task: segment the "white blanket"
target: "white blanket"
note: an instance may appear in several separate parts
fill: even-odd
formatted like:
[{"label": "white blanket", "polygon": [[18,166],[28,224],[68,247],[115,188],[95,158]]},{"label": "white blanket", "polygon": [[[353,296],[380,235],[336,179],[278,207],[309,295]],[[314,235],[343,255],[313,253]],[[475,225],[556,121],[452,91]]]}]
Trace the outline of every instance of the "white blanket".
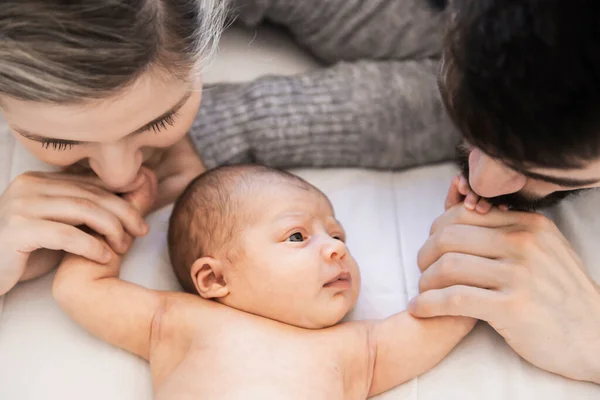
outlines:
[{"label": "white blanket", "polygon": [[[360,264],[363,277],[362,293],[350,319],[382,318],[405,308],[408,300],[417,293],[419,272],[416,263],[416,253],[427,237],[431,222],[442,212],[442,204],[449,182],[455,171],[449,164],[398,173],[355,170],[295,171],[322,189],[330,197],[349,236],[349,247]],[[48,399],[149,400],[152,396],[150,374],[146,362],[96,339],[68,319],[51,298],[52,273],[35,281],[19,285],[0,300],[0,400]],[[516,355],[488,325],[482,323],[435,369],[383,395],[380,399],[600,399],[600,386],[571,381],[537,369]],[[289,43],[287,37],[264,31],[253,40],[253,33],[234,29],[225,36],[221,54],[207,75],[207,81],[244,80],[266,73],[296,73],[313,67],[315,63]],[[122,278],[152,288],[177,290],[178,286],[170,269],[166,246],[166,232],[170,207],[149,216],[151,233],[136,243],[124,263]],[[600,235],[600,217],[594,207],[600,195],[593,193],[564,204],[551,213],[585,261],[596,280],[600,280],[600,252],[596,243]],[[15,176],[26,170],[49,168],[33,159],[8,136],[5,126],[0,125],[0,191]]]}]

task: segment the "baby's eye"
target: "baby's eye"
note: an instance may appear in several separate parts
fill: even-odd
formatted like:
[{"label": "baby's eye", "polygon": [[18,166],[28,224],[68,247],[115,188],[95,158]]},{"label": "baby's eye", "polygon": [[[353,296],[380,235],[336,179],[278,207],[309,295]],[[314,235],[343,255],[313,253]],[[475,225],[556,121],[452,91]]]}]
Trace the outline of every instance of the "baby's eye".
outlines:
[{"label": "baby's eye", "polygon": [[345,242],[345,237],[342,235],[332,235],[332,238],[338,240],[342,242]]},{"label": "baby's eye", "polygon": [[288,237],[287,241],[292,242],[302,242],[304,241],[304,237],[301,232],[297,232]]}]

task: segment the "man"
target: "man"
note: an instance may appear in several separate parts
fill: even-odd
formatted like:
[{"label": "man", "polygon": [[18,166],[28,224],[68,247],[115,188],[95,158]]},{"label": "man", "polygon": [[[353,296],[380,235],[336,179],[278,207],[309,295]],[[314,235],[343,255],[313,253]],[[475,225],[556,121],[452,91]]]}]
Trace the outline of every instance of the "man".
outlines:
[{"label": "man", "polygon": [[[432,227],[432,235],[420,252],[421,293],[409,306],[415,316],[461,315],[484,319],[502,335],[516,352],[540,368],[574,379],[600,383],[600,288],[586,274],[577,255],[553,223],[540,214],[527,212],[557,202],[575,190],[600,187],[600,3],[591,1],[529,0],[461,0],[447,7],[443,1],[413,0],[337,0],[317,1],[256,0],[234,2],[241,19],[252,26],[264,19],[287,26],[294,37],[330,67],[296,77],[266,77],[246,85],[219,86],[205,92],[204,103],[191,134],[207,166],[253,160],[280,167],[317,166],[354,166],[395,169],[448,160],[458,136],[443,111],[443,104],[465,141],[458,156],[464,177],[457,177],[448,194],[447,211]],[[442,50],[442,39],[447,19],[452,22]],[[440,52],[443,58],[437,74]]]},{"label": "man", "polygon": [[468,144],[458,153],[463,174],[468,180],[457,178],[447,200],[448,211],[435,222],[430,238],[420,252],[419,264],[423,271],[420,287],[423,293],[409,306],[415,316],[457,315],[470,316],[487,321],[517,353],[538,367],[574,379],[600,383],[600,287],[585,273],[581,260],[552,222],[540,214],[492,210],[486,216],[454,206],[464,194],[470,199],[469,208],[485,212],[490,208],[478,198],[486,198],[489,203],[516,210],[532,210],[551,205],[580,190],[600,186],[600,56],[597,50],[600,44],[600,3],[589,1],[485,1],[470,2],[458,11],[453,28],[447,37],[440,77],[440,89],[448,110]]}]

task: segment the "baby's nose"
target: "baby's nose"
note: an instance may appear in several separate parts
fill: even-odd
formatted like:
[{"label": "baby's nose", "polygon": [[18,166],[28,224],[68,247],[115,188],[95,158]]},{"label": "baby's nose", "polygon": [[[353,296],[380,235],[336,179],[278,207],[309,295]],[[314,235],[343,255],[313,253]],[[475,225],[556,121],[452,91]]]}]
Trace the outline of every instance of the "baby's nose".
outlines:
[{"label": "baby's nose", "polygon": [[332,261],[337,261],[341,260],[346,256],[347,252],[346,245],[340,240],[331,237],[323,247],[323,251],[325,259]]}]

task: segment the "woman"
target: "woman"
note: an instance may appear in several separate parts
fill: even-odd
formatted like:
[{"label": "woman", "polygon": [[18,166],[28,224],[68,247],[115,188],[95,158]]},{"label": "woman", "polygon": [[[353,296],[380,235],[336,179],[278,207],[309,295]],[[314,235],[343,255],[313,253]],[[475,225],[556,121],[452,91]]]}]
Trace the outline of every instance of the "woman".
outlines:
[{"label": "woman", "polygon": [[279,167],[314,166],[348,166],[399,168],[451,158],[455,137],[444,116],[435,83],[435,58],[439,52],[444,14],[443,5],[427,0],[251,0],[234,2],[232,8],[244,23],[254,25],[264,20],[286,25],[297,40],[327,64],[351,60],[302,76],[264,78],[246,85],[215,86],[204,93],[204,106],[198,111],[202,96],[201,68],[217,44],[227,6],[220,0],[90,0],[80,3],[42,0],[4,0],[0,6],[0,106],[13,134],[31,153],[43,161],[64,168],[61,173],[28,173],[14,179],[0,198],[0,294],[7,293],[17,282],[40,276],[56,265],[64,250],[104,263],[110,257],[102,244],[77,226],[84,225],[102,235],[114,250],[123,254],[129,247],[125,232],[135,236],[145,235],[147,228],[140,214],[117,195],[135,190],[143,181],[142,165],[152,168],[159,181],[159,207],[173,201],[192,178],[209,166],[242,161],[257,161]]}]

